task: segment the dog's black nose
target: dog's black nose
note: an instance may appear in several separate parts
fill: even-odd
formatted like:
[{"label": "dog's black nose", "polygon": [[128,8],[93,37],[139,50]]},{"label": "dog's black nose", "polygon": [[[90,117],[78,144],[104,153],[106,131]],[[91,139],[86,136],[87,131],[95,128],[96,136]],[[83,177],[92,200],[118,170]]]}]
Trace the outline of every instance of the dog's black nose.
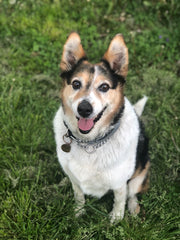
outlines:
[{"label": "dog's black nose", "polygon": [[90,115],[93,111],[92,105],[88,102],[88,101],[84,100],[79,104],[78,109],[78,113],[79,113],[81,117],[86,118],[90,116]]}]

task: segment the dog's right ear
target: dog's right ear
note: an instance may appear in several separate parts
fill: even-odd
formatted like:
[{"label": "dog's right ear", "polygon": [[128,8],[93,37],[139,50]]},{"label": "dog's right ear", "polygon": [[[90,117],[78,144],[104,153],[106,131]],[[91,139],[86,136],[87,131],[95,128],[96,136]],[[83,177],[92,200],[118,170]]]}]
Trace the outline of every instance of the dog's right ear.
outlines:
[{"label": "dog's right ear", "polygon": [[75,32],[72,32],[67,39],[67,40],[64,46],[63,51],[62,57],[61,61],[60,66],[62,72],[67,72],[71,70],[77,63],[80,59],[85,58],[86,58],[86,55],[83,48],[81,44],[81,40],[79,35]]}]

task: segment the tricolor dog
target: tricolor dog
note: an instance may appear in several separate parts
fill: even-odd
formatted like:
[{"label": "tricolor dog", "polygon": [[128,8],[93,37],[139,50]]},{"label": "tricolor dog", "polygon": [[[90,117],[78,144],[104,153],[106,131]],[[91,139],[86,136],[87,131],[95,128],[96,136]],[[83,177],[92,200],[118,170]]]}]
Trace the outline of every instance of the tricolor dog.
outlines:
[{"label": "tricolor dog", "polygon": [[60,67],[62,72],[63,86],[61,93],[61,99],[62,103],[54,119],[55,141],[56,139],[58,160],[64,171],[71,181],[77,206],[76,211],[77,215],[83,213],[83,206],[85,202],[85,194],[100,198],[110,190],[114,192],[114,203],[112,211],[110,214],[111,221],[122,219],[124,215],[126,201],[127,199],[129,212],[136,215],[140,209],[136,194],[143,191],[147,187],[149,166],[150,166],[148,155],[148,140],[144,134],[144,130],[139,119],[145,105],[147,98],[145,97],[140,100],[133,106],[124,95],[123,90],[128,70],[128,50],[126,46],[122,35],[118,34],[113,38],[107,50],[99,63],[95,64],[88,62],[85,52],[81,44],[81,40],[78,34],[74,32],[69,35],[64,47]]}]

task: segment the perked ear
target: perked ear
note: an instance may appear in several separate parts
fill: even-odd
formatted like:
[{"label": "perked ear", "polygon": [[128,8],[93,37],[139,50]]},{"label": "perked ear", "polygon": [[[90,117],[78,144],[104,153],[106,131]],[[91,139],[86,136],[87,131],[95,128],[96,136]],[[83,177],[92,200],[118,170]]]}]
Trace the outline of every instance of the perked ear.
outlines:
[{"label": "perked ear", "polygon": [[86,57],[86,55],[81,44],[81,40],[79,35],[75,32],[72,32],[67,39],[67,40],[64,46],[63,51],[62,57],[60,65],[62,72],[66,72],[71,70],[76,63],[82,58]]},{"label": "perked ear", "polygon": [[127,48],[122,35],[121,34],[117,34],[112,40],[107,51],[106,52],[103,57],[103,59],[107,61],[109,64],[111,68],[115,73],[124,77],[124,79],[127,75],[128,69],[128,48]]}]

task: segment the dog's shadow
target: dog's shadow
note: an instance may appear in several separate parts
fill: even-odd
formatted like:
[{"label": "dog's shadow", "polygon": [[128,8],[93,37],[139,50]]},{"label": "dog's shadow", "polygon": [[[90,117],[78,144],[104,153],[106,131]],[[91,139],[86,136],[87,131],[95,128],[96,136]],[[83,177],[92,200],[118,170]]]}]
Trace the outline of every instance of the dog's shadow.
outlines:
[{"label": "dog's shadow", "polygon": [[113,202],[114,196],[113,191],[110,190],[102,197],[100,199],[89,196],[85,196],[86,200],[85,206],[86,214],[91,215],[95,213],[100,214],[98,215],[103,215],[103,216],[108,218],[108,215],[111,211],[112,210],[114,201]]}]

